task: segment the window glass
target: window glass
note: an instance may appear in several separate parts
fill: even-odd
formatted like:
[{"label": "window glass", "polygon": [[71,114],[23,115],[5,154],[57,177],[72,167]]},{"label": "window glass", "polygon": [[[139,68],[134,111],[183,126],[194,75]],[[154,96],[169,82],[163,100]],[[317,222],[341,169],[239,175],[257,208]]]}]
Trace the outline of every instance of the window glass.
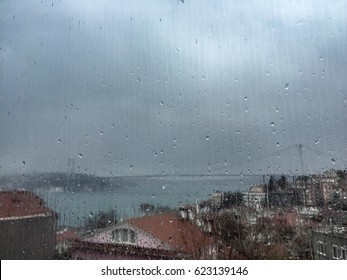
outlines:
[{"label": "window glass", "polygon": [[337,245],[333,245],[332,248],[332,255],[333,259],[338,259],[339,257],[339,250]]},{"label": "window glass", "polygon": [[343,260],[347,260],[347,248],[343,247],[342,249],[341,247],[341,257]]},{"label": "window glass", "polygon": [[[163,248],[170,248],[165,233],[172,235],[198,230],[197,236],[213,236],[216,256],[204,253],[204,258],[268,258],[303,259],[315,257],[311,244],[317,244],[312,228],[331,232],[344,226],[343,217],[347,210],[347,72],[347,20],[345,0],[283,0],[279,1],[207,0],[54,0],[48,1],[2,0],[0,6],[0,238],[7,241],[0,245],[0,258],[96,258],[67,246],[66,251],[57,253],[61,243],[79,238],[79,242],[110,242],[114,240],[134,243],[138,233],[124,229],[114,229],[119,225],[133,228],[134,224],[143,232],[152,234],[154,228],[158,235],[142,242],[148,244],[164,244]],[[241,244],[235,254],[227,250],[234,244]],[[326,255],[326,245],[318,244],[318,251]],[[174,240],[187,240],[188,236],[179,236]],[[252,248],[246,240],[252,240],[257,236]],[[190,258],[198,258],[200,253],[195,251]]]}]

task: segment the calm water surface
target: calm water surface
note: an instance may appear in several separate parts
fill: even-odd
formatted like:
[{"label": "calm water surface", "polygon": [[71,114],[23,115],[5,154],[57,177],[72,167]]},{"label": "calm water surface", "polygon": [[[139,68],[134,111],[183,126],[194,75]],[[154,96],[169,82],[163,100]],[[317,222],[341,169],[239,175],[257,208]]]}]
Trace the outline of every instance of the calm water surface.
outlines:
[{"label": "calm water surface", "polygon": [[92,216],[100,210],[116,209],[118,214],[118,218],[123,218],[140,215],[139,207],[141,203],[149,203],[156,205],[168,206],[171,208],[176,208],[181,205],[194,204],[198,201],[206,200],[210,194],[216,191],[246,191],[251,186],[262,182],[262,176],[257,176],[234,176],[188,177],[169,177],[165,178],[129,177],[124,186],[116,187],[112,186],[106,190],[100,191],[58,192],[48,192],[39,194],[47,201],[48,206],[56,211],[59,216],[58,225],[77,226],[82,226],[88,216]]}]

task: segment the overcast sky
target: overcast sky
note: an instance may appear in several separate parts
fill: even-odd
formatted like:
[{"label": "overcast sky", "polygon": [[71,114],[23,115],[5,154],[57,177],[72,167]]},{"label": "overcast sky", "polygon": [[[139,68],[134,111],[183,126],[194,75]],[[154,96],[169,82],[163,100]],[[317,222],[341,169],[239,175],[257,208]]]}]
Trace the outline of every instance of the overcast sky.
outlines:
[{"label": "overcast sky", "polygon": [[[102,175],[209,173],[220,174],[241,172],[245,174],[314,172],[332,168],[344,168],[347,164],[347,3],[343,0],[281,1],[239,1],[163,0],[133,1],[129,0],[91,1],[24,1],[1,0],[0,5],[0,174],[68,170],[69,158],[75,159],[75,172],[85,172]],[[299,152],[297,144],[302,144],[302,163]]]}]

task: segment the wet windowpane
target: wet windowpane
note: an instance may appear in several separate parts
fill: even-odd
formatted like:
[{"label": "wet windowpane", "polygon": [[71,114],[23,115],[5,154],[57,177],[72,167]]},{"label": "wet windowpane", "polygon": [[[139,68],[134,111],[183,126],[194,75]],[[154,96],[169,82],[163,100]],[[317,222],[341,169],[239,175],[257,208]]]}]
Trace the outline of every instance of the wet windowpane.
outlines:
[{"label": "wet windowpane", "polygon": [[156,0],[48,1],[0,1],[0,241],[0,259],[94,259],[98,258],[169,259],[346,259],[347,235],[347,79],[347,25],[346,4],[344,0],[328,1],[319,0],[299,1]]}]

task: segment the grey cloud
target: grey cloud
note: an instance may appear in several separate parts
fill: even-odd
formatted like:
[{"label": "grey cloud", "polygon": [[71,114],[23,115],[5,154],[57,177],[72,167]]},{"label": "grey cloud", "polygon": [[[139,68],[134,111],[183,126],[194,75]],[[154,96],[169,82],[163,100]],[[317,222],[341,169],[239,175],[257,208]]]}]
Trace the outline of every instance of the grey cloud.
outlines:
[{"label": "grey cloud", "polygon": [[[0,152],[0,173],[67,170],[68,157],[75,158],[81,171],[104,174],[183,173],[294,172],[297,167],[297,152],[294,148],[277,156],[265,157],[301,142],[322,151],[321,158],[306,150],[306,171],[345,166],[347,136],[345,127],[346,119],[346,85],[345,76],[347,27],[343,1],[328,3],[320,1],[268,3],[253,1],[178,1],[153,1],[56,1],[50,2],[2,1],[0,12],[0,64]],[[334,165],[329,159],[333,157],[337,159]]]}]

